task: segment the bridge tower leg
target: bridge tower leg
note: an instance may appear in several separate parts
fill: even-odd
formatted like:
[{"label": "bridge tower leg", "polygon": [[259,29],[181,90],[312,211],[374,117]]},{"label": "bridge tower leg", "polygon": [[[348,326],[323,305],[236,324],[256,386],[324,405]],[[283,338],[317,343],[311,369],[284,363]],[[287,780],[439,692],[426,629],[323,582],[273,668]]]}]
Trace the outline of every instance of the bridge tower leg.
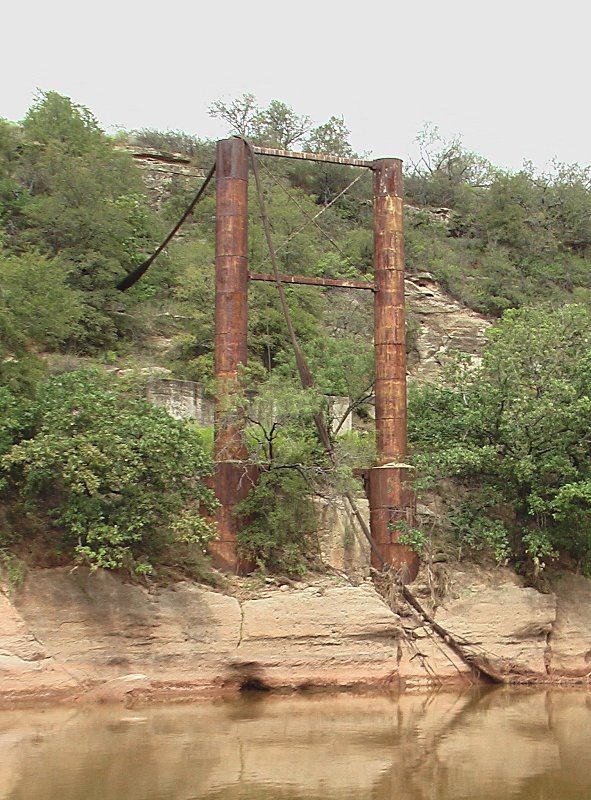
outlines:
[{"label": "bridge tower leg", "polygon": [[237,574],[248,570],[248,565],[241,562],[238,556],[236,540],[237,523],[233,507],[248,495],[255,477],[252,465],[247,464],[247,452],[244,439],[244,418],[240,406],[236,401],[240,386],[240,369],[247,361],[248,229],[248,154],[246,144],[239,138],[231,138],[217,142],[216,165],[216,240],[215,263],[215,371],[217,396],[214,447],[215,473],[215,492],[220,505],[216,513],[218,537],[210,546],[214,566]]},{"label": "bridge tower leg", "polygon": [[[407,421],[404,256],[402,162],[398,159],[381,159],[374,162],[374,270],[376,287],[374,305],[375,393],[376,419],[377,463],[369,472],[370,529],[375,546],[384,562],[399,570],[404,581],[411,582],[416,576],[419,564],[418,556],[409,548],[399,543],[400,523],[412,526],[414,518],[414,495],[409,483],[409,468],[405,462],[407,454]],[[372,565],[377,569],[383,568],[379,556],[372,552]]]}]

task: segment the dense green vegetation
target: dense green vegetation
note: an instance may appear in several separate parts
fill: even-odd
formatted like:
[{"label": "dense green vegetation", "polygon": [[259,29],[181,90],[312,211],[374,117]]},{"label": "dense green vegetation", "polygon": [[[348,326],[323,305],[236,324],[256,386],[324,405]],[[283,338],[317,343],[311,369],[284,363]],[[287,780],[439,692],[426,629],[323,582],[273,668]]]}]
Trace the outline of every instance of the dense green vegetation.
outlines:
[{"label": "dense green vegetation", "polygon": [[[157,213],[146,196],[138,169],[120,145],[128,140],[160,149],[184,152],[202,167],[212,163],[214,144],[180,132],[138,131],[109,139],[88,110],[55,93],[42,93],[20,124],[0,120],[0,429],[1,549],[45,526],[53,532],[49,546],[62,558],[77,558],[93,565],[148,571],[173,545],[200,553],[211,532],[197,511],[211,499],[200,482],[209,467],[204,436],[141,402],[142,385],[99,375],[106,365],[124,366],[137,376],[145,364],[167,367],[175,377],[198,380],[213,394],[213,293],[214,201],[210,192],[179,236],[137,285],[124,294],[115,290],[116,283],[148,255],[183,210],[196,189],[181,179],[171,184],[169,198]],[[490,546],[500,561],[507,558],[536,570],[557,550],[586,567],[591,554],[588,385],[591,242],[591,170],[557,163],[551,174],[538,174],[530,164],[515,173],[499,170],[455,141],[443,142],[433,128],[420,134],[420,159],[407,166],[407,270],[430,273],[463,304],[504,321],[492,331],[482,366],[452,363],[441,386],[414,387],[410,405],[413,454],[423,486],[448,481],[448,521],[463,549]],[[249,405],[249,445],[264,478],[244,507],[243,548],[264,567],[300,572],[315,554],[313,497],[355,486],[351,471],[372,461],[371,423],[367,416],[372,381],[371,296],[303,287],[286,288],[295,328],[316,379],[315,391],[301,392],[275,287],[256,283],[250,290],[249,364],[243,385],[259,399]],[[263,163],[265,193],[282,271],[333,277],[365,278],[372,274],[371,177],[365,173],[340,197],[358,173],[348,167],[292,162]],[[210,112],[260,144],[353,155],[344,120],[334,117],[316,126],[279,100],[262,109],[250,94],[229,103],[214,103]],[[326,406],[325,395],[349,395],[359,414],[360,429],[336,442],[336,466],[325,458],[314,432],[312,415]],[[271,271],[254,193],[250,205],[250,259],[252,271]],[[413,347],[411,314],[407,347]]]},{"label": "dense green vegetation", "polygon": [[19,398],[3,389],[0,399],[0,450],[3,454],[1,487],[8,498],[25,511],[31,509],[49,525],[57,527],[56,547],[94,566],[115,569],[129,566],[138,574],[151,573],[153,556],[157,558],[171,541],[193,544],[203,548],[214,532],[200,512],[214,508],[213,494],[199,480],[212,469],[197,433],[146,402],[126,395],[123,385],[112,388],[106,378],[98,373],[77,371],[54,377],[40,385],[33,399]]},{"label": "dense green vegetation", "polygon": [[458,543],[469,548],[490,546],[499,562],[511,558],[540,572],[547,560],[560,552],[571,556],[585,572],[591,571],[591,313],[581,305],[567,305],[555,310],[545,307],[508,311],[499,325],[491,329],[482,365],[475,366],[463,358],[450,365],[446,381],[442,385],[417,387],[411,396],[411,439],[423,485],[431,485],[444,478],[454,479],[454,491],[447,491],[450,516]]},{"label": "dense green vegetation", "polygon": [[526,164],[520,172],[512,173],[496,169],[481,158],[464,150],[460,142],[442,143],[433,129],[421,137],[422,155],[418,163],[409,169],[406,182],[407,198],[419,206],[442,206],[452,209],[446,228],[414,215],[407,229],[409,270],[428,269],[455,296],[474,309],[499,316],[507,309],[547,301],[557,305],[571,301],[589,304],[591,228],[591,167],[555,164],[551,174],[537,174],[531,164]]}]

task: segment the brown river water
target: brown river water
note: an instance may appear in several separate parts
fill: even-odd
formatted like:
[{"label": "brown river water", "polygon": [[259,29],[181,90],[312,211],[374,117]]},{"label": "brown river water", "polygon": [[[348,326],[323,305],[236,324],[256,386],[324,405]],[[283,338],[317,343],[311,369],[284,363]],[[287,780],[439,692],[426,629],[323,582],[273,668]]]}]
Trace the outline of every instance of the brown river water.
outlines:
[{"label": "brown river water", "polygon": [[281,697],[265,695],[181,706],[76,708],[0,712],[0,800],[194,800],[201,797],[222,800],[445,800],[455,799],[591,800],[591,691],[563,689],[473,690],[379,696],[322,695]]}]

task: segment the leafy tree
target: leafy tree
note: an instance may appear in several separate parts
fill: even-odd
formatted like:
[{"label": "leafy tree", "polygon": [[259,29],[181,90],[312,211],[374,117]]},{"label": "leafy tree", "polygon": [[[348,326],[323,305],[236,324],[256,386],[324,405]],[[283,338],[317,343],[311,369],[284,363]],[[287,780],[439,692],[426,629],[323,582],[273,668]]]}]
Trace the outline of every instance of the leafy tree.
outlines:
[{"label": "leafy tree", "polygon": [[[138,206],[143,202],[139,175],[127,154],[116,150],[100,130],[89,113],[69,104],[66,99],[51,93],[41,98],[26,117],[23,126],[26,148],[19,166],[19,176],[27,182],[31,196],[26,211],[32,229],[30,238],[54,252],[64,252],[73,258],[79,257],[90,250],[100,250],[105,255],[127,261],[132,253],[136,257],[139,240],[146,235],[146,219],[140,215]],[[60,111],[57,125],[52,113],[55,103]],[[69,119],[63,119],[67,110],[71,111]],[[71,129],[71,137],[65,132]],[[145,205],[144,216],[148,213]]]},{"label": "leafy tree", "polygon": [[[326,205],[336,198],[358,175],[351,168],[339,165],[322,163],[314,164],[307,164],[303,163],[294,169],[294,179],[309,192],[315,195],[317,204]],[[344,118],[332,116],[328,121],[312,128],[304,143],[304,150],[321,154],[351,157],[355,155],[349,140],[350,132],[345,123]],[[345,205],[350,201],[350,197],[343,201]]]},{"label": "leafy tree", "polygon": [[13,165],[18,157],[19,143],[21,132],[15,124],[0,119],[0,246],[4,244],[5,237],[14,231],[20,213],[21,203],[21,194],[18,184],[13,175]]},{"label": "leafy tree", "polygon": [[91,349],[105,345],[112,347],[121,331],[122,307],[128,301],[113,289],[119,278],[152,250],[159,229],[148,207],[137,170],[128,154],[116,151],[111,141],[104,135],[89,110],[54,92],[46,92],[39,95],[23,121],[16,148],[14,132],[5,126],[0,129],[0,168],[0,221],[5,220],[4,245],[14,251],[35,250],[50,258],[58,255],[64,276],[71,287],[82,292],[83,321],[73,334],[72,341],[84,348]]},{"label": "leafy tree", "polygon": [[253,121],[252,130],[252,137],[261,144],[287,150],[300,143],[311,127],[310,117],[297,115],[293,109],[281,101],[273,100],[266,109],[260,111]]},{"label": "leafy tree", "polygon": [[495,171],[487,160],[466,150],[463,146],[460,138],[456,137],[449,141],[444,140],[436,126],[428,125],[415,137],[419,147],[419,158],[415,161],[411,161],[406,171],[406,191],[411,201],[423,206],[443,206],[455,208],[464,207],[474,188],[488,187]]},{"label": "leafy tree", "polygon": [[238,535],[238,542],[245,556],[253,560],[261,568],[297,576],[302,575],[310,565],[311,560],[317,553],[313,538],[318,524],[314,506],[310,499],[310,486],[302,474],[294,470],[273,469],[262,473],[257,484],[239,507],[244,522]]},{"label": "leafy tree", "polygon": [[251,93],[246,93],[228,103],[220,100],[214,101],[209,108],[209,115],[214,118],[219,118],[226,122],[230,127],[231,132],[243,136],[248,137],[252,135],[257,118],[260,113],[260,109],[257,103],[256,97]]},{"label": "leafy tree", "polygon": [[591,167],[556,163],[554,167],[554,174],[545,177],[542,186],[542,202],[559,239],[565,246],[580,255],[587,256],[591,245]]},{"label": "leafy tree", "polygon": [[[29,402],[11,391],[5,386],[0,386],[0,457],[4,456],[11,448],[15,444],[25,436],[30,425]],[[0,491],[6,489],[8,485],[4,473],[0,477]]]},{"label": "leafy tree", "polygon": [[28,111],[23,121],[23,126],[29,141],[44,145],[59,143],[69,151],[78,155],[91,151],[102,144],[103,136],[95,117],[86,107],[73,103],[70,99],[54,91],[39,92],[33,105]]},{"label": "leafy tree", "polygon": [[201,481],[212,469],[198,436],[187,424],[176,421],[161,410],[124,394],[95,372],[74,372],[52,379],[41,386],[35,400],[26,408],[27,424],[21,422],[15,401],[5,394],[0,400],[9,411],[0,428],[0,439],[6,451],[0,463],[6,492],[17,493],[64,532],[63,546],[82,562],[109,569],[129,568],[138,573],[151,572],[153,559],[168,542],[184,542],[200,548],[213,536],[212,528],[200,514],[199,505],[212,509],[214,497]]},{"label": "leafy tree", "polygon": [[312,339],[305,347],[306,355],[315,378],[316,385],[322,394],[349,397],[354,408],[364,403],[373,395],[374,361],[374,350],[372,341],[368,334],[373,318],[372,297],[360,296],[361,292],[339,290],[327,290],[329,306],[323,317],[323,325],[326,335]]},{"label": "leafy tree", "polygon": [[536,572],[557,548],[568,552],[588,567],[591,562],[591,506],[587,492],[591,475],[591,454],[588,443],[591,426],[591,315],[584,307],[571,305],[554,311],[547,308],[508,311],[501,322],[491,330],[482,365],[474,366],[462,361],[453,368],[447,386],[418,388],[412,394],[410,433],[416,461],[425,478],[453,477],[465,491],[460,515],[470,513],[472,528],[476,519],[496,522],[492,530],[500,553],[499,525],[505,529],[504,545],[517,560],[527,559]]},{"label": "leafy tree", "polygon": [[251,459],[261,469],[259,482],[238,508],[243,524],[238,538],[244,553],[262,568],[299,575],[316,562],[318,555],[315,497],[332,498],[346,491],[358,492],[361,488],[353,475],[353,469],[371,464],[374,458],[373,436],[352,432],[335,440],[330,458],[319,441],[314,422],[315,415],[324,412],[330,420],[329,403],[319,387],[304,390],[297,386],[295,380],[284,377],[281,370],[275,370],[267,380],[259,385],[256,397],[247,404],[247,439]]},{"label": "leafy tree", "polygon": [[43,372],[42,364],[36,354],[41,349],[55,349],[65,342],[77,329],[82,313],[79,293],[67,286],[63,265],[56,259],[51,260],[36,253],[26,253],[20,256],[11,256],[0,250],[0,383],[18,390],[31,385]]},{"label": "leafy tree", "polygon": [[548,222],[542,202],[542,193],[532,173],[527,169],[516,173],[499,173],[491,183],[488,191],[479,198],[479,207],[473,213],[475,232],[483,240],[507,247],[517,257],[532,257],[543,258],[549,252],[555,252],[558,243],[554,232]]},{"label": "leafy tree", "polygon": [[350,157],[354,156],[354,152],[349,140],[350,131],[346,125],[343,117],[331,116],[328,121],[313,128],[310,133],[305,142],[305,147],[312,152],[317,153],[335,155],[345,157]]},{"label": "leafy tree", "polygon": [[311,123],[309,116],[300,116],[289,106],[282,101],[274,100],[265,108],[261,108],[253,94],[246,93],[228,103],[218,100],[211,104],[209,111],[210,116],[224,120],[230,127],[230,132],[250,138],[261,145],[288,149],[302,141],[310,129]]},{"label": "leafy tree", "polygon": [[177,245],[173,251],[173,260],[179,269],[172,293],[174,301],[182,312],[183,319],[182,329],[175,338],[176,371],[188,379],[196,380],[213,391],[214,314],[215,298],[214,250],[212,242],[188,240]]},{"label": "leafy tree", "polygon": [[261,567],[297,575],[302,574],[317,554],[317,546],[314,540],[316,525],[316,512],[311,496],[319,487],[328,473],[327,461],[315,435],[313,415],[321,410],[324,400],[315,390],[303,390],[278,376],[272,376],[259,389],[257,396],[249,406],[247,414],[248,423],[247,436],[252,460],[260,465],[261,471],[258,483],[237,509],[244,522],[237,538],[244,553]]}]

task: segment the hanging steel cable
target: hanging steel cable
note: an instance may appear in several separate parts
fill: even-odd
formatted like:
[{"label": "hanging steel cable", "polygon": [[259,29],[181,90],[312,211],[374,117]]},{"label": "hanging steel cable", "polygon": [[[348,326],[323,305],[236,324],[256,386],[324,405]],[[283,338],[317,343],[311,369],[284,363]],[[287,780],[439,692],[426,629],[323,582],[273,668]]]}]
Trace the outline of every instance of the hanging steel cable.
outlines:
[{"label": "hanging steel cable", "polygon": [[205,178],[201,186],[185,211],[178,221],[165,238],[152,254],[140,265],[131,272],[116,285],[116,288],[121,291],[125,291],[135,284],[147,271],[152,264],[167,246],[194,210],[196,206],[203,196],[215,172],[216,165],[214,163]]},{"label": "hanging steel cable", "polygon": [[277,252],[284,248],[289,242],[300,234],[307,228],[309,224],[313,224],[319,231],[339,252],[344,257],[346,257],[344,252],[336,241],[318,224],[317,219],[340,198],[349,191],[352,187],[360,178],[361,174],[356,177],[348,186],[327,204],[315,215],[311,216],[301,204],[298,200],[266,165],[261,163],[264,170],[275,183],[290,199],[295,204],[302,214],[307,220],[306,224],[291,234],[276,249]]}]

